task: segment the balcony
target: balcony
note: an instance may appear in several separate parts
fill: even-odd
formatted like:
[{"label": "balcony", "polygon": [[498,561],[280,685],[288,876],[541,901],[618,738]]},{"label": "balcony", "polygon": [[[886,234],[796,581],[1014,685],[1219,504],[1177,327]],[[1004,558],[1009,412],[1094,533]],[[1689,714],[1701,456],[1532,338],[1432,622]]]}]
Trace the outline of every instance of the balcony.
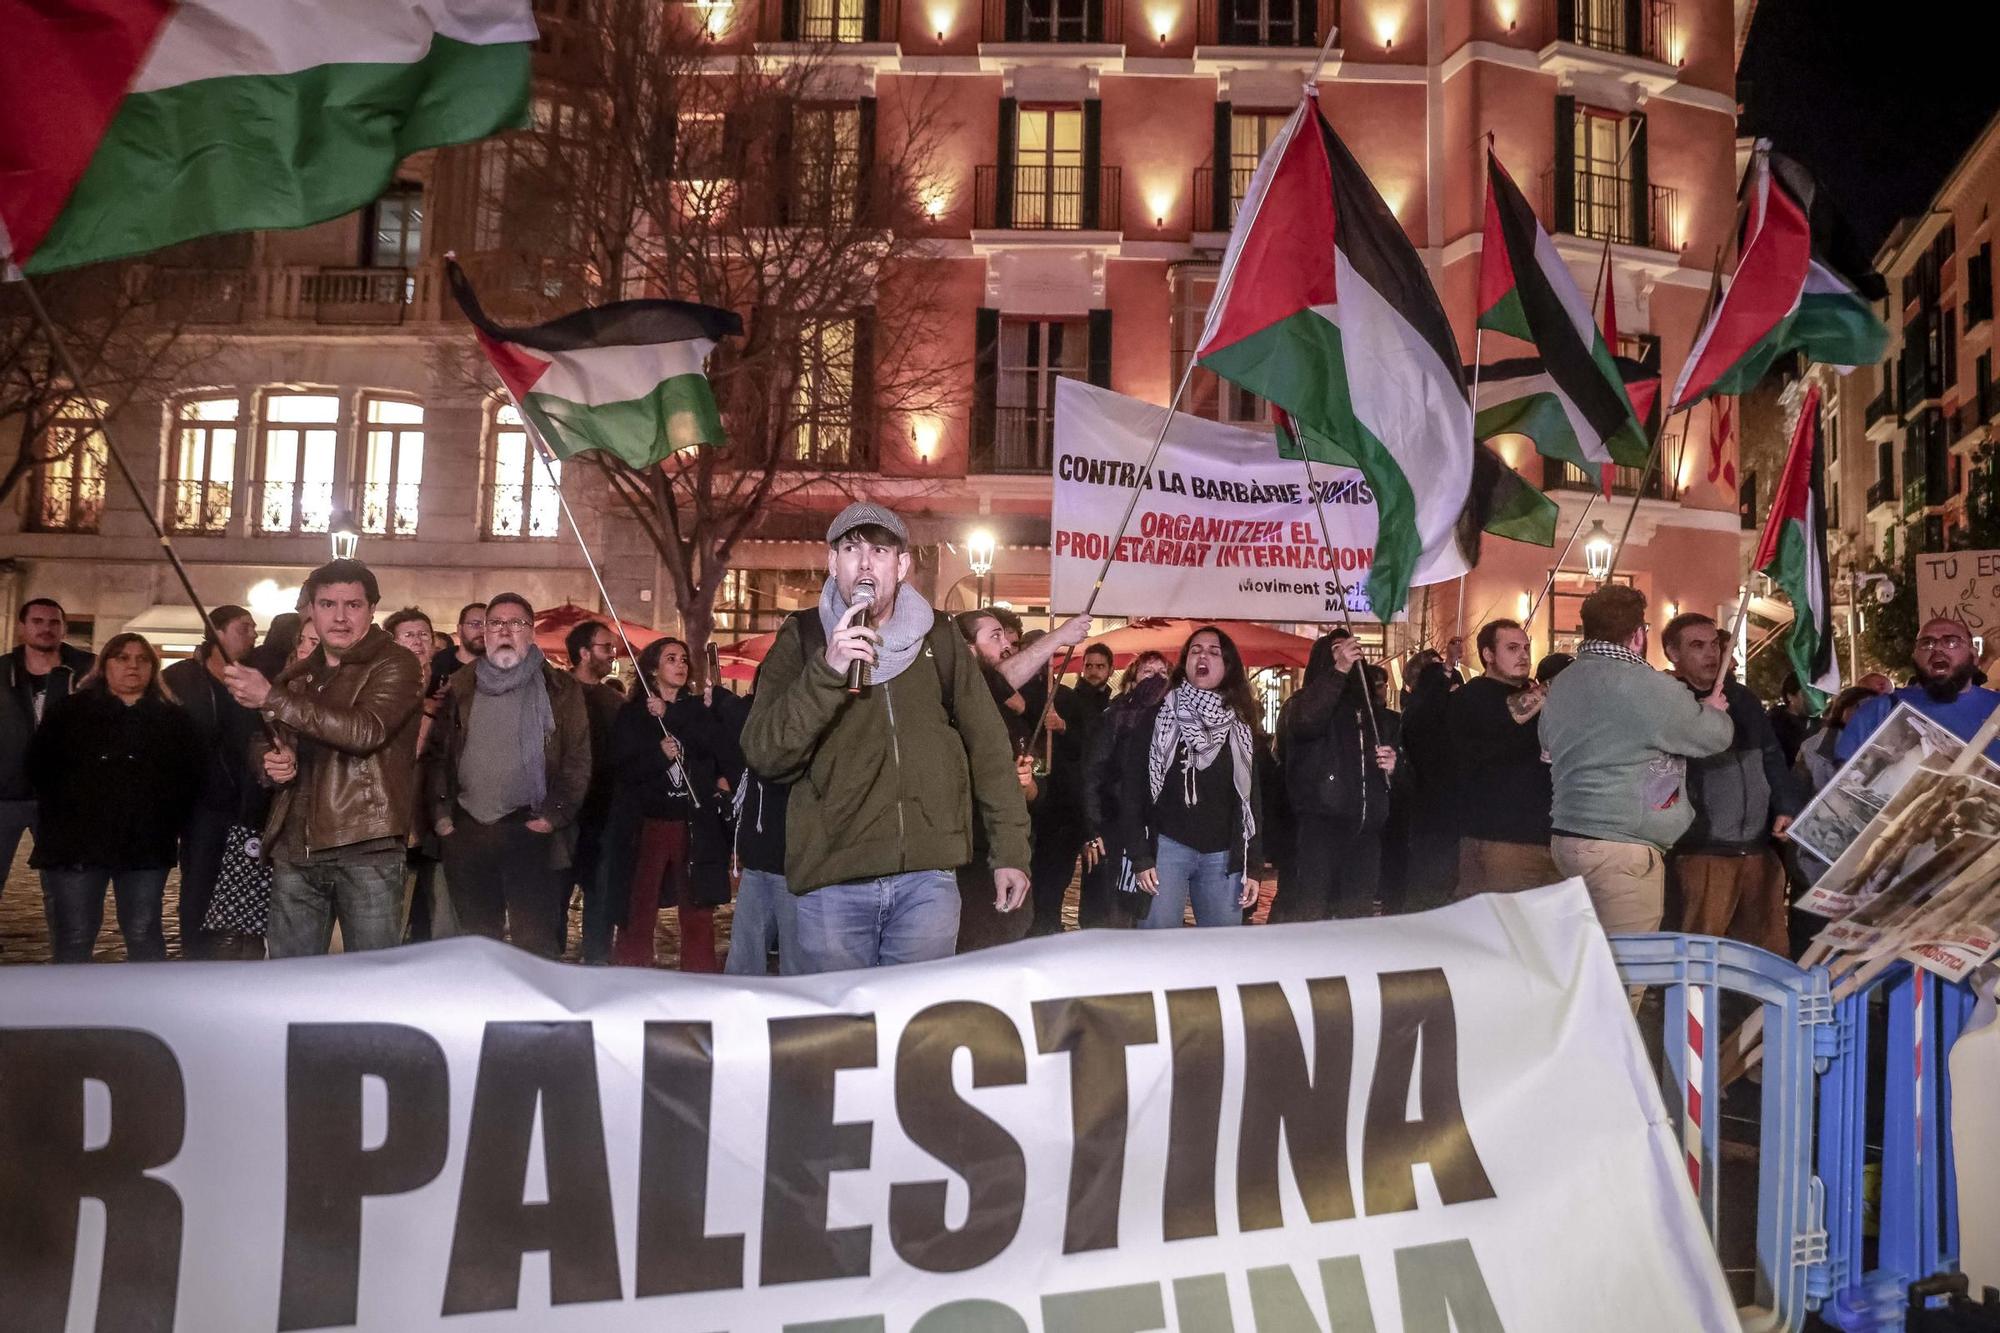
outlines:
[{"label": "balcony", "polygon": [[1974,290],[1963,305],[1961,324],[1961,334],[1969,334],[1975,329],[1991,321],[1993,313],[1993,293],[1989,290]]},{"label": "balcony", "polygon": [[1199,0],[1197,16],[1197,45],[1204,47],[1216,46],[1246,48],[1309,49],[1318,47],[1320,38],[1316,0]]},{"label": "balcony", "polygon": [[1121,172],[1117,166],[1093,168],[1023,164],[1010,167],[984,165],[975,167],[975,230],[1071,231],[1120,231]]},{"label": "balcony", "polygon": [[[1221,173],[1211,166],[1196,168],[1193,177],[1193,213],[1195,230],[1227,231],[1233,227],[1238,209],[1254,173],[1255,167],[1232,167]],[[1215,190],[1218,173],[1226,177],[1228,194],[1225,198],[1217,199]]]},{"label": "balcony", "polygon": [[24,524],[30,531],[49,532],[94,533],[98,531],[104,505],[104,479],[101,475],[78,478],[71,476],[50,476],[43,469],[34,475],[33,500]]},{"label": "balcony", "polygon": [[[1613,466],[1613,495],[1630,497],[1638,493],[1647,499],[1670,500],[1677,498],[1663,476],[1663,468],[1648,469],[1637,467]],[[1582,469],[1564,460],[1543,458],[1543,490],[1548,491],[1561,490],[1595,492],[1600,490]],[[1645,474],[1645,489],[1639,491],[1641,474]]]},{"label": "balcony", "polygon": [[1869,439],[1879,441],[1891,439],[1895,428],[1899,422],[1893,391],[1892,376],[1885,374],[1885,382],[1881,390],[1867,404],[1864,410],[1865,432]]},{"label": "balcony", "polygon": [[414,482],[382,483],[365,483],[360,489],[360,526],[363,533],[371,536],[414,537],[418,529],[420,485]]},{"label": "balcony", "polygon": [[1560,0],[1556,7],[1557,40],[1600,52],[1628,56],[1669,65],[1680,65],[1682,54],[1676,7],[1670,0],[1643,0],[1635,6],[1623,0]]},{"label": "balcony", "polygon": [[1898,402],[1899,411],[1905,419],[1937,408],[1943,395],[1943,378],[1941,366],[1921,356],[1904,358],[1898,378],[1901,386]]},{"label": "balcony", "polygon": [[325,268],[302,275],[298,296],[302,307],[311,309],[311,318],[322,324],[401,324],[415,297],[415,281],[409,270],[374,268]]},{"label": "balcony", "polygon": [[1113,0],[983,0],[981,41],[990,44],[1027,44],[1116,45],[1122,42],[1122,5]]},{"label": "balcony", "polygon": [[227,533],[232,508],[233,486],[228,482],[178,480],[169,484],[168,528],[175,533],[217,535]]},{"label": "balcony", "polygon": [[254,505],[255,529],[259,535],[323,534],[329,531],[333,507],[333,484],[329,481],[298,482],[283,480],[267,480],[256,485]]},{"label": "balcony", "polygon": [[1558,172],[1553,168],[1543,173],[1544,203],[1556,230],[1590,239],[1647,248],[1673,249],[1673,220],[1678,207],[1677,190],[1649,183],[1644,185],[1645,208],[1634,207],[1640,186],[1627,177],[1609,173],[1579,170]]},{"label": "balcony", "polygon": [[1866,493],[1867,507],[1871,511],[1881,507],[1892,507],[1896,502],[1897,496],[1893,478],[1884,476],[1871,483]]},{"label": "balcony", "polygon": [[445,287],[440,266],[426,264],[416,269],[336,268],[302,266],[232,269],[169,267],[133,270],[134,296],[154,304],[152,318],[165,325],[236,325],[275,322],[375,326],[442,319]]},{"label": "balcony", "polygon": [[1986,423],[1989,415],[1981,410],[1981,405],[1976,398],[1957,406],[1946,417],[1946,440],[1951,447],[1982,442],[1986,437]]},{"label": "balcony", "polygon": [[830,43],[838,45],[857,45],[895,42],[900,23],[897,0],[796,0],[783,8],[781,40],[787,43]]},{"label": "balcony", "polygon": [[1052,407],[995,407],[990,432],[975,433],[967,470],[974,473],[1049,473],[1053,465],[1052,450],[1054,415]]}]

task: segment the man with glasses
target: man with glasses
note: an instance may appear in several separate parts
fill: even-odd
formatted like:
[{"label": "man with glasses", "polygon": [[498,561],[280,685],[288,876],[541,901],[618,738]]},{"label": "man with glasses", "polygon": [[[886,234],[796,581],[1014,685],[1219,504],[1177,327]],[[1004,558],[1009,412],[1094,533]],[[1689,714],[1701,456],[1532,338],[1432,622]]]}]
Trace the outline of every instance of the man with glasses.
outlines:
[{"label": "man with glasses", "polygon": [[1637,588],[1610,583],[1585,598],[1581,610],[1582,644],[1573,663],[1550,685],[1539,719],[1541,741],[1550,758],[1553,790],[1551,854],[1558,871],[1584,880],[1602,928],[1609,934],[1658,930],[1664,913],[1665,853],[1687,830],[1694,817],[1684,796],[1687,762],[1726,751],[1735,735],[1720,677],[1707,694],[1698,696],[1647,662],[1647,600]]},{"label": "man with glasses", "polygon": [[459,614],[456,627],[457,641],[454,645],[440,650],[432,657],[429,687],[430,696],[433,700],[441,698],[450,677],[462,667],[472,665],[484,655],[487,608],[486,602],[472,602],[463,607]]},{"label": "man with glasses", "polygon": [[565,942],[567,893],[577,834],[576,820],[591,778],[590,725],[582,685],[548,661],[534,642],[533,607],[519,594],[506,593],[487,602],[484,653],[470,669],[455,673],[446,689],[433,743],[438,760],[430,769],[431,818],[442,841],[447,880],[462,931],[497,939],[510,938],[516,946],[552,959],[559,956]]},{"label": "man with glasses", "polygon": [[[1923,626],[1915,641],[1913,659],[1917,679],[1910,685],[1860,703],[1835,744],[1835,757],[1843,763],[1854,755],[1898,705],[1904,703],[1963,738],[1969,740],[2000,703],[2000,693],[1976,684],[1973,635],[1963,621],[1936,617]],[[1988,747],[1988,757],[2000,763],[2000,740]]]}]

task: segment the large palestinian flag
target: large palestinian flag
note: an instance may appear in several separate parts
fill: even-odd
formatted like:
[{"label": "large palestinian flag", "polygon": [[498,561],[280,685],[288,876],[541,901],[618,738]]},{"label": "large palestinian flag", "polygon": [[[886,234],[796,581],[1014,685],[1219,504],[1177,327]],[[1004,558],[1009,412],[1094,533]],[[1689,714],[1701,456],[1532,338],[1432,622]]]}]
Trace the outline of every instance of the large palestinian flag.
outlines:
[{"label": "large palestinian flag", "polygon": [[418,150],[471,140],[527,122],[533,20],[529,0],[65,0],[0,0],[0,251],[33,272],[137,255],[208,234],[306,225],[356,210],[382,194],[402,158]]},{"label": "large palestinian flag", "polygon": [[[1479,368],[1474,402],[1476,438],[1483,443],[1509,433],[1528,436],[1541,456],[1575,463],[1596,482],[1601,482],[1605,458],[1588,464],[1577,461],[1586,448],[1577,421],[1560,389],[1556,375],[1541,357],[1520,357],[1491,362]],[[1657,391],[1657,371],[1629,358],[1615,357],[1611,360],[1629,402]],[[1644,466],[1647,458],[1643,451],[1633,461],[1621,444],[1621,452],[1611,460],[1627,466]]]},{"label": "large palestinian flag", "polygon": [[1859,250],[1831,205],[1802,166],[1759,143],[1745,179],[1745,216],[1736,269],[1725,294],[1685,360],[1670,406],[1677,410],[1715,394],[1739,394],[1755,386],[1779,355],[1798,350],[1811,360],[1845,368],[1879,361],[1886,350],[1889,332],[1870,304],[1886,295],[1886,285]]},{"label": "large palestinian flag", "polygon": [[1471,416],[1454,335],[1416,251],[1389,209],[1308,95],[1264,153],[1239,212],[1197,354],[1200,365],[1282,407],[1296,422],[1303,442],[1319,440],[1361,469],[1377,499],[1379,535],[1368,587],[1371,607],[1384,620],[1405,606],[1410,585],[1453,579],[1468,569],[1477,549],[1463,546],[1460,532],[1474,468]]},{"label": "large palestinian flag", "polygon": [[669,300],[630,300],[584,309],[529,328],[504,328],[487,319],[459,265],[447,262],[447,275],[454,295],[473,326],[479,344],[536,434],[559,459],[592,449],[607,451],[636,469],[651,466],[687,447],[724,442],[722,423],[705,370],[706,357],[721,337],[741,334],[741,321],[735,313],[715,307]]},{"label": "large palestinian flag", "polygon": [[1785,589],[1795,615],[1788,633],[1787,652],[1799,679],[1810,691],[1816,709],[1841,687],[1831,617],[1819,392],[1816,385],[1807,392],[1757,552],[1754,567]]},{"label": "large palestinian flag", "polygon": [[1480,270],[1478,326],[1535,344],[1543,370],[1542,377],[1499,406],[1479,404],[1474,433],[1482,440],[1507,431],[1529,435],[1545,455],[1569,460],[1598,484],[1607,463],[1643,466],[1650,446],[1629,399],[1611,347],[1599,329],[1591,307],[1529,205],[1490,149],[1487,206]]}]

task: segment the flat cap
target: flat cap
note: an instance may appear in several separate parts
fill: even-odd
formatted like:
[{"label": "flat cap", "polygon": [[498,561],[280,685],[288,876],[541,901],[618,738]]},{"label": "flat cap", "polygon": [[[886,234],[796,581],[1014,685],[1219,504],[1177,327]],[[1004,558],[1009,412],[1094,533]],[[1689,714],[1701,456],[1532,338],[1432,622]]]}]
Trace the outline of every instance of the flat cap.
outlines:
[{"label": "flat cap", "polygon": [[866,502],[855,502],[844,508],[831,524],[827,532],[828,546],[837,545],[842,538],[854,529],[865,526],[877,526],[893,534],[907,548],[910,540],[906,525],[898,515],[886,507]]}]

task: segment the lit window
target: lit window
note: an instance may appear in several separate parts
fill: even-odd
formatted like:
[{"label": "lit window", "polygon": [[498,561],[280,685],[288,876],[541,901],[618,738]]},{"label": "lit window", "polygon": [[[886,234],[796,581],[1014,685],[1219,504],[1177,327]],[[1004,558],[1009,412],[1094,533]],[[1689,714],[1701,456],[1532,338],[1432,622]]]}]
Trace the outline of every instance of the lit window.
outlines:
[{"label": "lit window", "polygon": [[220,534],[227,531],[232,508],[234,471],[240,430],[241,398],[230,396],[183,400],[175,411],[174,436],[169,452],[169,526],[176,532]]},{"label": "lit window", "polygon": [[369,397],[365,401],[364,475],[361,496],[360,528],[367,535],[413,536],[417,534],[424,448],[424,410],[421,404],[397,399]]},{"label": "lit window", "polygon": [[36,455],[44,462],[32,471],[30,526],[41,531],[96,532],[103,508],[106,446],[101,427],[102,402],[72,398],[59,409],[56,419],[43,431]]},{"label": "lit window", "polygon": [[487,495],[486,533],[489,537],[547,539],[559,534],[561,459],[539,458],[517,409],[511,404],[500,404],[494,414],[491,434],[493,463]]},{"label": "lit window", "polygon": [[792,404],[793,459],[830,467],[853,466],[853,405],[857,322],[849,319],[808,324],[799,334],[799,363]]},{"label": "lit window", "polygon": [[340,403],[336,395],[281,393],[268,395],[264,400],[260,460],[260,496],[256,515],[258,532],[271,534],[328,532],[332,511]]}]

